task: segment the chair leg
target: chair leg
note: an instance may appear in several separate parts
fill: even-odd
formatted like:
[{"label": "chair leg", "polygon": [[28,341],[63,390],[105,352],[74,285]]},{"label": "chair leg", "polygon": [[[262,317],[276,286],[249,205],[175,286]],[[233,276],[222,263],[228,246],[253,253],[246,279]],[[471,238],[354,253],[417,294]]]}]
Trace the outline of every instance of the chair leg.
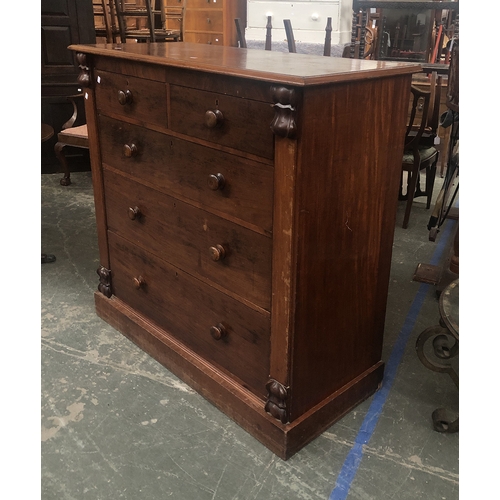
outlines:
[{"label": "chair leg", "polygon": [[431,204],[432,197],[434,184],[435,180],[437,165],[439,154],[437,154],[435,160],[426,170],[426,185],[427,201],[426,208],[429,209]]},{"label": "chair leg", "polygon": [[406,229],[408,226],[409,218],[416,189],[416,185],[418,178],[418,168],[417,171],[412,171],[407,174],[411,175],[410,180],[408,185],[407,200],[406,208],[402,227]]},{"label": "chair leg", "polygon": [[64,172],[64,177],[60,181],[60,185],[67,186],[71,184],[70,175],[70,171],[68,166],[67,161],[63,152],[63,148],[67,145],[62,142],[57,142],[54,147],[55,154],[59,161]]}]

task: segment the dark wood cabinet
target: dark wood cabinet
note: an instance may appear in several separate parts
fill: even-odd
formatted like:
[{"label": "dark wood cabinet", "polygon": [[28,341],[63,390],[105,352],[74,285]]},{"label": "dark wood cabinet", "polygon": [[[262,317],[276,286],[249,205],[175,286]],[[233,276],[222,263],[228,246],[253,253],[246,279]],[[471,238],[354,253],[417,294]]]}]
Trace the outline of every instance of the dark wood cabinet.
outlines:
[{"label": "dark wood cabinet", "polygon": [[382,344],[407,107],[412,74],[421,70],[416,64],[319,57],[187,43],[125,44],[119,51],[97,45],[71,47],[85,62],[81,80],[90,82],[85,90],[100,255],[99,282],[95,297],[97,313],[208,399],[285,460],[378,388],[383,378]]},{"label": "dark wood cabinet", "polygon": [[[41,0],[41,121],[52,126],[57,134],[61,129],[64,122],[68,120],[73,111],[72,104],[68,101],[67,96],[76,94],[81,87],[77,82],[79,70],[75,55],[72,51],[68,50],[69,45],[77,43],[95,43],[95,35],[92,0]],[[42,145],[42,165],[49,165],[57,163],[53,150],[57,137],[53,138]],[[83,102],[79,111],[80,120],[77,124],[85,123],[85,117]],[[81,156],[82,150],[75,149],[74,154]]]}]

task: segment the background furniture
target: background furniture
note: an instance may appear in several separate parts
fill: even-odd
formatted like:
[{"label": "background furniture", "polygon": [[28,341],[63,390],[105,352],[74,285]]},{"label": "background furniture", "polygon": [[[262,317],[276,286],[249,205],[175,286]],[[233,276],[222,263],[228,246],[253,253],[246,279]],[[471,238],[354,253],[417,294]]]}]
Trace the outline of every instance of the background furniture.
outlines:
[{"label": "background furniture", "polygon": [[290,19],[294,28],[297,43],[303,43],[324,44],[324,29],[328,17],[332,17],[332,27],[331,38],[334,45],[348,43],[351,37],[351,12],[352,2],[348,0],[300,0],[292,2],[285,0],[264,1],[260,0],[247,0],[247,11],[248,19],[246,33],[247,40],[264,41],[265,26],[267,22],[267,17],[271,16],[275,30],[273,36],[275,41],[286,39],[286,34],[282,24],[282,19]]},{"label": "background furniture", "polygon": [[418,65],[364,61],[354,65],[347,59],[186,43],[178,44],[126,44],[118,51],[100,46],[71,46],[84,60],[81,79],[88,82],[86,101],[100,254],[99,281],[95,299],[97,313],[206,397],[285,460],[378,388],[383,376],[382,344],[407,104],[412,73],[420,70]]},{"label": "background furniture", "polygon": [[[448,374],[458,389],[459,385],[459,377],[453,362],[459,353],[459,279],[456,279],[445,288],[440,295],[439,300],[440,325],[427,328],[418,337],[415,348],[418,356],[423,365],[435,372]],[[445,408],[437,408],[432,414],[433,427],[437,432],[452,433],[459,431],[459,418],[452,420]]]},{"label": "background furniture", "polygon": [[213,45],[237,46],[238,39],[234,19],[240,18],[244,27],[246,24],[246,0],[185,0],[185,27],[184,41]]},{"label": "background furniture", "polygon": [[[75,54],[67,49],[70,44],[77,43],[95,43],[95,36],[93,10],[91,1],[72,0],[42,0],[41,7],[41,121],[53,127],[56,132],[60,131],[63,125],[72,112],[72,106],[66,97],[79,93],[80,86],[77,82],[79,69]],[[54,147],[56,140],[55,136],[42,144],[42,171],[57,171],[58,161],[54,153]],[[79,169],[82,163],[88,168],[88,157],[82,154],[82,150],[74,150],[70,153],[77,155],[75,159],[80,164]],[[80,116],[85,117],[85,110],[81,102]]]},{"label": "background furniture", "polygon": [[[351,44],[355,45],[357,40],[364,40],[366,27],[375,29],[377,41],[373,58],[379,60],[404,60],[413,61],[417,60],[426,63],[436,63],[440,61],[445,40],[458,36],[458,23],[459,1],[451,1],[356,0],[352,0],[353,18]],[[365,54],[363,42],[360,46],[359,58],[364,58]],[[444,18],[443,12],[448,13]]]},{"label": "background furniture", "polygon": [[[127,39],[133,39],[139,42],[144,41],[156,42],[157,41],[178,41],[181,37],[181,31],[176,29],[167,29],[166,24],[166,9],[165,0],[140,0],[145,4],[143,5],[137,2],[132,2],[125,0],[114,0],[120,35],[121,42],[125,43]],[[139,21],[145,20],[144,28]],[[177,15],[182,15],[182,11]]]},{"label": "background furniture", "polygon": [[73,108],[73,114],[69,119],[62,127],[62,131],[57,136],[59,141],[54,145],[54,150],[64,173],[64,177],[60,181],[60,185],[67,186],[71,184],[70,175],[70,171],[67,160],[64,153],[64,147],[69,146],[79,148],[88,149],[89,147],[87,125],[83,124],[76,126],[78,115],[77,99],[82,98],[82,93],[75,96],[69,96],[68,99],[72,102]]},{"label": "background furniture", "polygon": [[119,41],[120,33],[115,10],[114,0],[93,0],[93,7],[96,41],[98,43],[102,40],[108,43],[115,43]]},{"label": "background furniture", "polygon": [[[49,124],[41,123],[41,142],[43,143],[51,138],[54,134],[54,130]],[[41,263],[50,263],[55,262],[56,258],[54,254],[48,254],[41,252]]]}]

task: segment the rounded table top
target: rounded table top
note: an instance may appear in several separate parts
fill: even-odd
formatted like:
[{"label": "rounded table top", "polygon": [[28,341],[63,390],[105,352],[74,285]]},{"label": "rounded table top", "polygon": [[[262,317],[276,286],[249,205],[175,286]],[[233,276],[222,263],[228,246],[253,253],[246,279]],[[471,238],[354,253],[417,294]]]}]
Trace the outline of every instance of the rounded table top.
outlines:
[{"label": "rounded table top", "polygon": [[54,131],[53,127],[47,124],[43,123],[41,125],[41,142],[47,141],[48,140],[54,135]]}]

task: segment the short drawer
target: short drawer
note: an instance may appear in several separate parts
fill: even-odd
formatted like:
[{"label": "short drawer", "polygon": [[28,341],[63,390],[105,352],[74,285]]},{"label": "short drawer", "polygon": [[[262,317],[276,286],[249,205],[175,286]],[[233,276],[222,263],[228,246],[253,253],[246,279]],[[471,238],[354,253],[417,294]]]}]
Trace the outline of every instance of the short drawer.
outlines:
[{"label": "short drawer", "polygon": [[185,30],[190,31],[223,32],[223,14],[222,10],[208,9],[203,10],[187,11],[185,15]]},{"label": "short drawer", "polygon": [[241,98],[175,85],[170,85],[170,128],[175,131],[269,159],[273,159],[274,147],[274,136],[270,128],[274,113],[272,106],[268,103]]},{"label": "short drawer", "polygon": [[[211,210],[242,220],[271,232],[272,220],[273,186],[273,168],[269,165],[229,154],[215,149],[209,148],[167,135],[106,117],[102,116],[99,119],[103,163],[111,166],[139,180],[153,185],[169,194],[190,199]],[[135,153],[131,153],[133,146]]]},{"label": "short drawer", "polygon": [[239,379],[248,388],[264,400],[266,394],[265,387],[269,373],[270,331],[270,321],[268,315],[259,313],[218,291],[114,234],[109,233],[111,278],[113,294],[175,337],[209,362],[222,368]]},{"label": "short drawer", "polygon": [[98,113],[106,115],[111,114],[127,117],[140,121],[167,127],[167,95],[165,83],[126,75],[112,73],[96,69],[96,104]]},{"label": "short drawer", "polygon": [[104,169],[105,196],[108,228],[134,242],[164,260],[184,270],[190,274],[203,278],[267,310],[270,310],[271,270],[271,238],[250,230],[160,192],[130,180],[126,177]]}]

